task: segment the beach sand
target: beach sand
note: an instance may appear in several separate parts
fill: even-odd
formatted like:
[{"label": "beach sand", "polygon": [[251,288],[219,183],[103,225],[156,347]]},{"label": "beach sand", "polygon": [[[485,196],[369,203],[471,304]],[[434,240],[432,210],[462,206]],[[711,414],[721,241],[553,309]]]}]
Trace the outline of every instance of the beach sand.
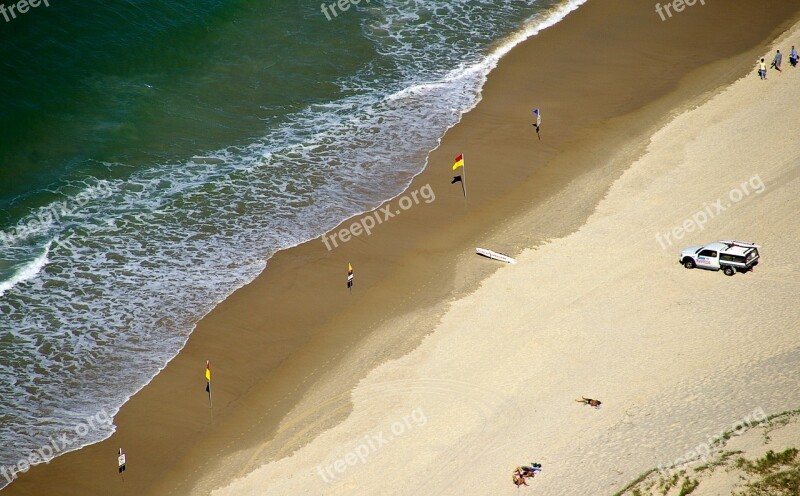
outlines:
[{"label": "beach sand", "polygon": [[[669,467],[710,437],[744,422],[800,406],[800,307],[797,303],[800,263],[795,259],[800,241],[800,149],[796,145],[800,110],[794,104],[800,97],[800,69],[774,73],[764,83],[751,72],[701,106],[681,114],[653,135],[646,151],[614,184],[579,231],[519,254],[516,265],[504,267],[482,282],[479,290],[452,303],[420,348],[371,372],[352,393],[353,409],[347,420],[288,457],[261,467],[215,495],[263,494],[264,487],[277,494],[517,494],[509,476],[516,465],[541,462],[545,471],[531,482],[537,494],[611,494],[644,471],[660,465]],[[680,248],[734,237],[762,242],[763,262],[751,273],[727,277],[717,272],[684,270],[677,262]],[[655,237],[682,225],[721,198],[723,208],[671,246]],[[605,400],[598,411],[573,401],[583,395]],[[800,34],[799,24],[771,50],[788,47]],[[729,494],[729,486],[714,494]]]},{"label": "beach sand", "polygon": [[[771,487],[767,489],[763,487],[756,494],[767,494],[774,496],[778,494],[793,496],[798,493],[796,478],[793,487],[790,481],[792,477],[775,477],[775,472],[795,470],[800,466],[800,456],[796,456],[792,464],[773,465],[770,470],[746,470],[740,460],[754,461],[767,459],[769,450],[780,456],[788,451],[797,450],[800,437],[800,409],[769,416],[756,425],[735,424],[727,437],[715,433],[712,440],[720,439],[720,443],[702,446],[689,462],[673,469],[656,470],[639,478],[623,491],[621,496],[678,496],[689,494],[697,496],[714,496],[734,494],[747,494],[754,484],[763,484],[768,475]],[[690,493],[686,486],[696,486]]]},{"label": "beach sand", "polygon": [[[260,278],[231,296],[200,322],[183,351],[115,416],[117,431],[110,439],[34,468],[3,492],[10,494],[241,494],[499,494],[516,491],[509,479],[514,466],[539,460],[546,471],[533,482],[538,494],[606,494],[658,463],[672,461],[687,449],[760,407],[769,412],[798,406],[798,306],[792,292],[800,283],[796,254],[798,191],[797,111],[800,69],[758,81],[753,64],[797,18],[799,5],[788,1],[765,1],[757,13],[744,0],[696,6],[662,23],[650,4],[625,0],[587,3],[560,23],[513,49],[489,77],[480,104],[450,130],[408,192],[430,184],[437,200],[414,206],[376,229],[329,252],[318,239],[275,255]],[[679,248],[731,237],[762,242],[763,262],[753,273],[728,278],[718,273],[684,270],[676,263]],[[748,197],[664,250],[656,238],[757,174],[765,189]],[[461,152],[467,157],[469,201],[466,206],[458,185],[450,185],[452,159]],[[477,245],[518,256],[518,265],[501,267],[472,253]],[[213,366],[214,413],[208,408],[203,370],[207,358]],[[533,106],[544,109],[543,140],[538,142],[531,126]],[[124,484],[116,472],[116,451],[122,446],[129,455]],[[602,398],[604,407],[595,411],[572,401],[582,395]],[[354,265],[356,278],[352,295],[344,288],[347,263]],[[347,468],[325,479],[339,459]]]}]

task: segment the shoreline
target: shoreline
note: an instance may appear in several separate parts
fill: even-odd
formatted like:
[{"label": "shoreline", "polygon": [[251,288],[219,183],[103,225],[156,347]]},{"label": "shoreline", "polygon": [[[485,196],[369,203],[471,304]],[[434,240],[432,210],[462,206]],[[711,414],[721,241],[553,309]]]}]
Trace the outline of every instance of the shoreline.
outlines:
[{"label": "shoreline", "polygon": [[[469,184],[479,186],[469,191],[479,199],[469,205],[470,223],[466,222],[460,199],[449,190],[447,157],[464,148],[452,145],[475,137],[485,145],[485,133],[496,132],[480,120],[495,124],[512,114],[515,125],[524,124],[530,111],[516,99],[496,100],[510,80],[519,82],[529,51],[519,49],[542,37],[549,38],[573,15],[582,17],[586,26],[600,14],[593,6],[589,14],[581,13],[591,2],[554,27],[514,48],[490,75],[480,102],[456,127],[450,129],[437,150],[428,155],[430,166],[417,177],[407,191],[419,188],[425,180],[436,178],[437,210],[429,226],[424,206],[414,207],[407,217],[393,219],[386,233],[377,232],[357,245],[354,239],[331,254],[321,252],[316,239],[276,255],[256,281],[236,292],[202,320],[184,348],[166,369],[119,411],[117,432],[110,439],[59,458],[47,466],[36,467],[9,488],[8,493],[36,491],[39,483],[65,490],[60,480],[81,481],[68,486],[77,493],[118,486],[114,471],[91,481],[79,474],[96,464],[107,464],[108,447],[123,443],[132,465],[147,468],[148,476],[128,474],[133,487],[155,493],[186,477],[195,461],[209,453],[219,454],[232,434],[253,426],[261,408],[271,406],[270,398],[290,399],[267,420],[276,424],[290,409],[289,404],[303,397],[304,390],[294,386],[293,379],[305,376],[314,382],[315,377],[303,373],[326,358],[333,365],[366,337],[372,329],[389,319],[381,311],[359,316],[355,310],[338,310],[343,305],[377,306],[402,317],[412,308],[433,307],[472,287],[498,268],[484,265],[459,281],[452,276],[458,264],[474,256],[463,248],[493,226],[507,206],[530,194],[532,178],[562,185],[591,172],[582,170],[557,171],[552,164],[562,165],[565,145],[554,148],[547,133],[549,129],[569,129],[569,119],[545,116],[544,137],[545,157],[535,161],[540,168],[531,173],[529,163],[518,163],[503,171],[501,180],[478,172]],[[263,302],[310,298],[308,287],[325,280],[325,294],[344,288],[344,270],[350,258],[356,270],[355,296],[349,301],[346,294],[329,297],[326,302],[312,297],[319,314],[310,316],[306,304],[291,301],[279,311],[278,326],[267,325],[275,316]],[[181,391],[204,387],[200,363],[210,356],[215,369],[215,418],[210,428],[204,407],[204,396]],[[424,328],[395,351],[362,366],[367,372],[373,365],[412,349],[425,333]],[[586,126],[597,136],[571,136],[573,142],[601,141],[607,132],[595,129],[602,116],[585,117]],[[164,461],[176,459],[162,449],[175,443],[183,450],[173,475],[165,474]],[[453,245],[460,247],[458,261],[444,262],[443,266],[418,261],[418,254],[432,251],[437,262],[449,259]],[[518,154],[515,160],[503,149],[498,157],[519,161],[520,148],[508,132],[500,138]],[[572,227],[580,226],[582,214],[590,214],[595,202],[590,199],[572,221]],[[549,226],[551,235],[537,241],[563,235],[571,226]],[[263,333],[283,326],[308,330],[303,333]],[[542,203],[558,193],[541,187],[535,199]],[[498,148],[486,145],[487,151],[478,153],[479,160],[497,157]],[[157,433],[138,426],[141,417],[154,419]],[[259,360],[265,349],[274,354],[267,363],[248,366],[245,362]],[[400,239],[406,240],[412,231],[416,237],[405,250],[392,247]],[[413,295],[395,301],[393,287],[411,290]],[[398,257],[391,268],[384,267],[390,255],[374,256],[377,251]],[[259,435],[267,440],[276,427],[264,426]],[[507,249],[514,254],[530,243],[530,239]],[[345,352],[331,356],[328,347],[343,346]],[[230,342],[227,332],[234,332],[244,345]],[[459,217],[453,227],[449,209],[458,209]],[[528,183],[513,185],[518,176],[528,177]],[[598,150],[583,144],[584,153],[593,154]],[[521,154],[541,152],[539,148],[522,149]],[[433,294],[417,295],[413,290],[429,289]],[[598,187],[593,198],[601,198],[605,187]],[[448,281],[445,287],[435,287],[438,278]],[[493,76],[506,65],[505,76]],[[551,41],[551,50],[556,50],[560,40]],[[707,92],[719,87],[705,82]],[[427,283],[414,273],[427,273]],[[188,494],[192,481],[181,489]],[[363,325],[361,333],[348,330]],[[155,407],[165,410],[149,416]],[[620,12],[624,2],[615,2]],[[581,152],[566,153],[572,158]],[[366,288],[372,294],[361,296]],[[475,223],[484,227],[464,226]],[[635,109],[639,102],[628,104]]]},{"label": "shoreline", "polygon": [[[381,364],[344,394],[351,405],[343,422],[315,436],[287,436],[297,450],[255,461],[230,458],[231,467],[249,467],[229,478],[238,479],[212,495],[261,494],[265,487],[279,494],[433,494],[517,494],[508,478],[515,464],[532,460],[545,464],[543,478],[537,477],[530,489],[542,494],[611,494],[649,467],[674,461],[725,430],[796,406],[800,345],[793,291],[798,281],[791,258],[800,228],[791,213],[797,210],[797,150],[784,145],[794,138],[798,111],[766,112],[797,98],[799,72],[786,71],[772,86],[758,81],[748,69],[747,75],[682,111],[652,134],[645,150],[612,186],[584,226],[570,235],[524,251],[515,266],[507,266],[482,281],[479,289],[451,303],[432,331],[413,352]],[[735,277],[680,268],[671,250],[660,252],[650,229],[686,216],[680,203],[701,203],[757,170],[763,176],[768,193],[709,224],[708,230],[684,241],[688,245],[745,232],[764,243],[766,258],[756,272]],[[302,404],[281,429],[290,430],[295,422],[307,422],[325,394]],[[580,393],[605,400],[600,412],[573,403]],[[768,155],[740,161],[741,152],[759,143],[769,150]],[[709,312],[701,303],[710,295],[718,295],[717,312]],[[376,434],[387,442],[373,448],[364,438]],[[740,110],[753,110],[753,121],[741,125]],[[397,323],[389,324],[386,332],[406,330]],[[800,23],[792,28],[791,40],[800,36]],[[416,414],[423,414],[423,422],[405,422]],[[740,308],[742,293],[752,305]],[[619,258],[627,262],[622,266],[607,263]],[[575,253],[589,253],[588,259],[575,259]],[[337,404],[324,406],[334,412]]]}]

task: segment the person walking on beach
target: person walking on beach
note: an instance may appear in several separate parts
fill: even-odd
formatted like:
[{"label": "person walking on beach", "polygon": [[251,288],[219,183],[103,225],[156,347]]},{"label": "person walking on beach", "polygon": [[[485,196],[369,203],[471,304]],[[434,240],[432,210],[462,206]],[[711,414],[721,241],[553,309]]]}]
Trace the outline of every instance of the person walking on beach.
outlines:
[{"label": "person walking on beach", "polygon": [[535,108],[533,112],[536,116],[536,123],[532,125],[534,126],[538,137],[540,141],[541,139],[540,131],[541,127],[541,113],[539,108]]},{"label": "person walking on beach", "polygon": [[790,64],[794,67],[796,67],[798,63],[798,53],[794,45],[792,48],[790,54]]},{"label": "person walking on beach", "polygon": [[780,72],[782,72],[781,66],[782,62],[782,55],[779,49],[777,52],[773,61],[772,64],[773,67]]},{"label": "person walking on beach", "polygon": [[759,64],[759,71],[758,69],[759,76],[762,80],[766,80],[767,78],[767,69],[766,65],[765,60],[766,59],[762,58]]}]

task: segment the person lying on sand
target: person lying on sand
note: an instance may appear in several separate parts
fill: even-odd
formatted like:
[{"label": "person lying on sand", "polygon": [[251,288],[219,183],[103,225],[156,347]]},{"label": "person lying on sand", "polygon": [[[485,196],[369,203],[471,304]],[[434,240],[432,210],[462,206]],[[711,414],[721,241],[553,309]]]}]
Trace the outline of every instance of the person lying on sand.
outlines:
[{"label": "person lying on sand", "polygon": [[599,409],[602,402],[598,400],[582,397],[582,399],[576,401],[596,408]]},{"label": "person lying on sand", "polygon": [[521,474],[521,470],[519,466],[516,471],[514,473],[512,477],[513,482],[518,488],[522,486],[523,485],[528,486],[524,476]]},{"label": "person lying on sand", "polygon": [[531,474],[530,477],[532,477],[542,471],[542,465],[538,463],[532,463],[530,467],[523,466],[522,469],[524,472],[526,471]]},{"label": "person lying on sand", "polygon": [[538,463],[532,463],[530,467],[526,466],[518,467],[522,476],[528,478],[532,478],[536,476],[541,470],[542,465]]},{"label": "person lying on sand", "polygon": [[530,467],[526,466],[517,467],[513,474],[515,478],[521,478],[526,479],[535,477],[541,470],[541,464],[536,463],[532,463]]}]

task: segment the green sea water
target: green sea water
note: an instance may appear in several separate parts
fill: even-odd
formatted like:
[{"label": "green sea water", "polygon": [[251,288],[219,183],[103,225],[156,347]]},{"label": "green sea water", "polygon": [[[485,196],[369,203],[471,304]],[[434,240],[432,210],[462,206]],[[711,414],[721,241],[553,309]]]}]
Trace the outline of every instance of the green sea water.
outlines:
[{"label": "green sea water", "polygon": [[6,226],[33,204],[51,200],[44,191],[87,176],[120,178],[156,162],[183,160],[197,153],[245,143],[263,134],[265,122],[276,123],[310,104],[330,101],[346,94],[334,82],[356,72],[364,61],[374,58],[375,48],[358,33],[362,19],[356,11],[336,19],[335,26],[325,20],[314,4],[303,2],[211,1],[63,2],[55,0],[48,9],[42,6],[3,26],[0,59],[2,66],[0,119],[3,131],[0,142],[0,202]]},{"label": "green sea water", "polygon": [[[321,235],[346,218],[371,209],[400,192],[425,165],[427,155],[447,129],[477,102],[484,78],[507,48],[557,20],[584,0],[466,0],[364,1],[328,20],[318,2],[235,0],[51,0],[6,22],[0,15],[0,440],[0,466],[9,467],[51,436],[57,436],[103,407],[110,415],[181,349],[197,320],[233,291],[258,276],[273,253]],[[109,436],[110,429],[89,433],[83,444]]]}]

